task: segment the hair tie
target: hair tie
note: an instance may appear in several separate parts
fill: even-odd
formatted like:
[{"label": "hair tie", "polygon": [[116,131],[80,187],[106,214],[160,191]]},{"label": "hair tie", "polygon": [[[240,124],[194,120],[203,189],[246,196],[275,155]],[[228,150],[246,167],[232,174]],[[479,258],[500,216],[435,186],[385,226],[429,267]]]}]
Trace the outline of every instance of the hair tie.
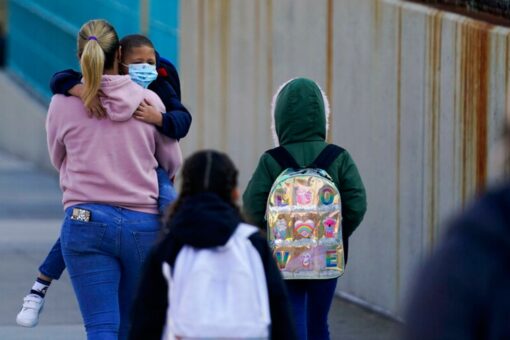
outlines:
[{"label": "hair tie", "polygon": [[87,40],[90,40],[88,41],[93,40],[97,41],[97,37],[92,35],[93,36],[89,36]]}]

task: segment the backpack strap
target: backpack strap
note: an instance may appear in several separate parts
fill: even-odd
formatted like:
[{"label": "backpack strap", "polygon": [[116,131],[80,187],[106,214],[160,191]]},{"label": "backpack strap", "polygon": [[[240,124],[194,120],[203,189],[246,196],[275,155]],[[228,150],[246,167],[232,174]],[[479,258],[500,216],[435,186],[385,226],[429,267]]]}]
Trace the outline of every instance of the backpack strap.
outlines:
[{"label": "backpack strap", "polygon": [[301,168],[290,153],[282,146],[281,146],[274,148],[267,151],[265,152],[267,153],[276,160],[283,169],[292,168],[298,169]]},{"label": "backpack strap", "polygon": [[246,224],[247,223],[240,223],[237,227],[235,232],[234,233],[235,235],[240,237],[243,238],[248,238],[259,231],[259,229],[254,226]]},{"label": "backpack strap", "polygon": [[332,164],[341,153],[345,151],[342,147],[332,144],[328,144],[321,152],[309,167],[313,168],[317,168],[325,170]]}]

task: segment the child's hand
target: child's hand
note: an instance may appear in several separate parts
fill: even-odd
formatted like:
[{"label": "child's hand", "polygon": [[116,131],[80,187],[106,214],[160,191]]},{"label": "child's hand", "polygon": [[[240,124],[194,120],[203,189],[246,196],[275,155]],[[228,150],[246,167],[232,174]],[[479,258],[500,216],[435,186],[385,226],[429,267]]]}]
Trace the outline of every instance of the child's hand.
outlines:
[{"label": "child's hand", "polygon": [[83,92],[84,86],[84,85],[80,83],[74,86],[70,89],[68,91],[69,94],[76,97],[81,98]]},{"label": "child's hand", "polygon": [[[93,117],[101,119],[106,117],[106,111],[102,105],[99,97],[104,95],[100,89],[98,93],[93,100],[90,105],[90,107],[87,107],[89,117]],[[83,84],[77,84],[68,91],[70,95],[80,98],[82,97],[84,86]]]},{"label": "child's hand", "polygon": [[134,113],[133,117],[141,121],[158,126],[162,127],[163,117],[162,113],[153,106],[148,103],[145,98]]}]

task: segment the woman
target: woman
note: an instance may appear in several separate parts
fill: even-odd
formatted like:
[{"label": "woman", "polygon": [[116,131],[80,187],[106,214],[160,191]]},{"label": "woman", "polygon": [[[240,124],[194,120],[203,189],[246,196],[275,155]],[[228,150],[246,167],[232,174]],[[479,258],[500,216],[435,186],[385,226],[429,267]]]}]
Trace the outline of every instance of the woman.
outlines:
[{"label": "woman", "polygon": [[[78,98],[55,95],[51,101],[46,122],[48,145],[51,162],[59,172],[65,213],[61,234],[62,251],[80,307],[89,339],[126,339],[129,329],[129,314],[143,261],[156,238],[159,228],[157,203],[158,191],[156,168],[161,165],[172,177],[182,162],[182,156],[177,142],[159,134],[154,126],[131,118],[139,104],[145,100],[162,111],[165,107],[156,94],[137,85],[127,76],[118,75],[120,53],[118,37],[113,27],[105,20],[91,20],[83,26],[78,35],[78,51],[84,84],[83,101]],[[88,119],[87,110],[100,90],[101,102],[107,113],[107,120]]]}]

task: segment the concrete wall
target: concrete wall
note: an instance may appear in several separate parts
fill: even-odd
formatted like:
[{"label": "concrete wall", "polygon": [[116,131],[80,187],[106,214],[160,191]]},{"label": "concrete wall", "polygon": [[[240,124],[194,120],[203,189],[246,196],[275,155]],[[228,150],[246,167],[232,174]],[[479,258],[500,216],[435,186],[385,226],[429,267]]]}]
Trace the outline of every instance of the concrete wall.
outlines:
[{"label": "concrete wall", "polygon": [[432,247],[442,232],[445,220],[485,187],[489,177],[496,171],[489,162],[489,153],[497,138],[506,106],[509,51],[509,30],[418,5],[394,0],[316,0],[267,0],[263,1],[189,0],[181,3],[181,76],[184,101],[193,113],[194,121],[190,135],[182,141],[185,153],[201,148],[217,148],[228,152],[241,169],[241,183],[244,188],[262,152],[272,146],[269,111],[271,97],[277,86],[291,77],[304,76],[316,79],[331,98],[333,116],[332,141],[347,148],[357,163],[368,191],[368,212],[364,221],[352,238],[350,261],[346,274],[339,282],[339,291],[398,317],[415,266]]},{"label": "concrete wall", "polygon": [[45,128],[46,108],[40,102],[36,101],[25,91],[15,85],[15,80],[7,75],[4,71],[0,71],[0,116],[2,120],[0,127],[0,149],[4,150],[21,158],[29,160],[41,168],[52,173],[57,173],[50,163],[47,149]]}]

